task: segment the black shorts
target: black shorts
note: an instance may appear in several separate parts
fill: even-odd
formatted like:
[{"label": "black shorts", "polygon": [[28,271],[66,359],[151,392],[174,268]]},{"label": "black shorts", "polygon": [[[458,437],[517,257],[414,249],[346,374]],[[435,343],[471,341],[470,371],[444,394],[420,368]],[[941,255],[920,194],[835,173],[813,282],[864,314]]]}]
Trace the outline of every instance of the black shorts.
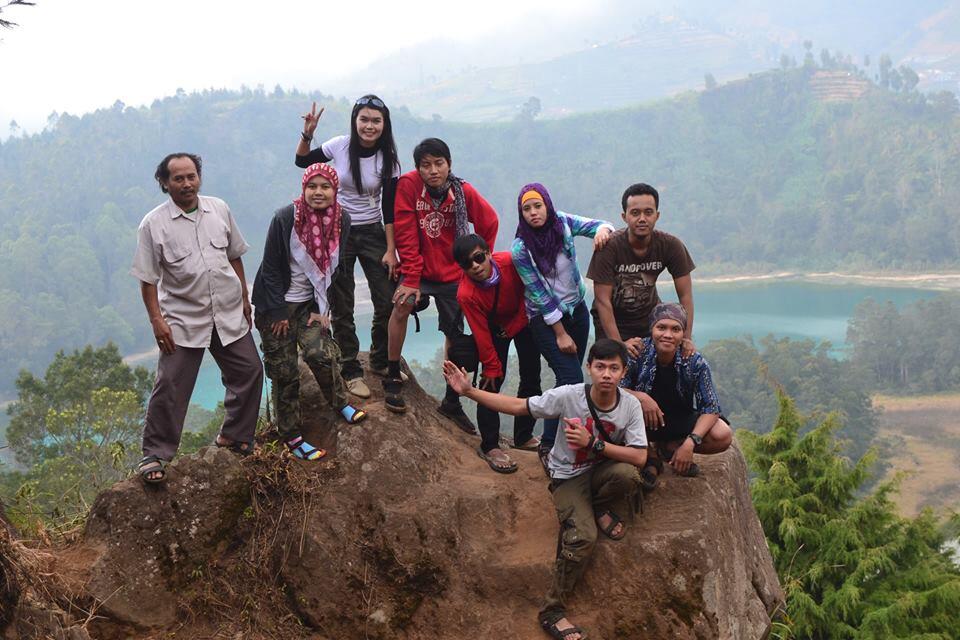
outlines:
[{"label": "black shorts", "polygon": [[[700,414],[693,412],[678,415],[665,415],[665,425],[655,430],[647,427],[647,437],[649,441],[656,442],[672,442],[686,439],[693,430]],[[721,414],[718,418],[729,424],[729,420]]]},{"label": "black shorts", "polygon": [[432,298],[438,312],[438,329],[447,337],[462,335],[464,331],[464,319],[462,311],[457,299],[458,282],[445,283],[421,279],[420,284],[421,296],[428,296]]}]

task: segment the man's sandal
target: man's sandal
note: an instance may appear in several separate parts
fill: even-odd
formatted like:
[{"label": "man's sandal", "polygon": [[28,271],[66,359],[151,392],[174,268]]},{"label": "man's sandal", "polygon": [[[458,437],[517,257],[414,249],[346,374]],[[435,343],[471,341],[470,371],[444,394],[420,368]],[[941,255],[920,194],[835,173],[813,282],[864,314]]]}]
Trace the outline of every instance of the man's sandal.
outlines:
[{"label": "man's sandal", "polygon": [[[621,518],[611,511],[608,510],[596,515],[598,530],[612,540],[622,540],[626,534],[626,527]],[[600,525],[600,519],[605,516],[610,516],[610,523],[605,527]],[[613,533],[618,524],[622,524],[619,535]]]},{"label": "man's sandal", "polygon": [[326,455],[326,450],[315,447],[306,442],[301,436],[297,437],[285,442],[286,445],[293,456],[301,460],[314,461],[321,459]]},{"label": "man's sandal", "polygon": [[254,451],[254,443],[229,440],[221,434],[218,434],[215,439],[214,444],[216,447],[226,449],[243,457],[251,455]]},{"label": "man's sandal", "polygon": [[659,475],[663,473],[663,462],[661,458],[657,457],[655,458],[648,455],[646,462],[640,473],[642,482],[642,489],[646,491],[652,491],[658,485]]},{"label": "man's sandal", "polygon": [[541,443],[539,438],[533,435],[527,442],[523,443],[514,443],[512,448],[523,451],[530,451],[534,452],[538,451]]},{"label": "man's sandal", "polygon": [[[482,451],[482,449],[477,449],[477,453],[488,465],[493,471],[504,474],[508,474],[516,472],[518,468],[517,463],[509,458],[507,454],[501,450],[499,455],[491,455]],[[510,463],[505,465],[505,463]]]},{"label": "man's sandal", "polygon": [[[674,470],[674,474],[684,477],[692,478],[700,476],[700,467],[695,463],[691,462],[691,463],[685,472],[681,473]],[[661,458],[668,461],[671,460],[675,451],[670,451],[663,447],[658,447],[658,452]],[[673,469],[672,465],[670,469]]]},{"label": "man's sandal", "polygon": [[581,640],[586,640],[588,636],[581,628],[575,625],[563,630],[560,630],[557,626],[560,620],[566,616],[562,616],[552,621],[545,619],[540,622],[542,629],[553,638],[556,640],[563,640],[575,634],[579,634]]},{"label": "man's sandal", "polygon": [[[138,464],[137,470],[144,482],[151,483],[159,483],[164,481],[165,477],[165,469],[167,461],[155,455],[150,455],[141,459]],[[151,475],[159,473],[159,477],[150,477]]]},{"label": "man's sandal", "polygon": [[537,453],[539,461],[547,478],[550,478],[549,463],[549,456],[552,449],[552,445],[549,446],[541,441],[537,448]]},{"label": "man's sandal", "polygon": [[347,422],[352,425],[362,422],[367,416],[366,412],[349,404],[348,404],[340,410],[340,413]]}]

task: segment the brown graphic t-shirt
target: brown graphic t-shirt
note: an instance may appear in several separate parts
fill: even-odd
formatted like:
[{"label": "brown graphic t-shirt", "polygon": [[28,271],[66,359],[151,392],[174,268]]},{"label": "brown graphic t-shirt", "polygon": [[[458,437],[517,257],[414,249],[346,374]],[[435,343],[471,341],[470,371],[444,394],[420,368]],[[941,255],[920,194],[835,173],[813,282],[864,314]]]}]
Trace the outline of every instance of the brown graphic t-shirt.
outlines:
[{"label": "brown graphic t-shirt", "polygon": [[[594,252],[586,275],[597,284],[612,285],[612,304],[616,323],[622,339],[649,336],[649,315],[660,301],[655,284],[659,275],[665,268],[674,279],[687,275],[696,267],[685,246],[677,237],[654,229],[651,244],[644,257],[638,257],[630,246],[626,229],[614,233],[603,250]],[[594,317],[598,318],[594,304]]]}]

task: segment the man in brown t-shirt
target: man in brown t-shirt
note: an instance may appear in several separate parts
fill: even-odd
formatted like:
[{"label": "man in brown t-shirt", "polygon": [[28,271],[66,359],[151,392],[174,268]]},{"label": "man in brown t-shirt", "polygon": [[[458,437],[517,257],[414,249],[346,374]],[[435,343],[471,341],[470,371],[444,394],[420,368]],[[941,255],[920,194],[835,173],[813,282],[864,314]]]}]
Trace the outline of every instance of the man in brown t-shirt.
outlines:
[{"label": "man in brown t-shirt", "polygon": [[680,303],[687,312],[688,321],[684,337],[683,351],[685,355],[693,352],[692,332],[694,307],[693,302],[691,273],[695,265],[684,244],[674,236],[654,229],[659,216],[659,194],[655,188],[639,182],[627,188],[622,197],[623,218],[628,228],[615,233],[604,248],[594,253],[586,275],[594,282],[594,302],[592,311],[597,339],[608,337],[624,342],[632,356],[636,356],[641,339],[650,335],[649,316],[654,307],[660,303],[656,286],[657,277],[665,269],[671,274]]}]

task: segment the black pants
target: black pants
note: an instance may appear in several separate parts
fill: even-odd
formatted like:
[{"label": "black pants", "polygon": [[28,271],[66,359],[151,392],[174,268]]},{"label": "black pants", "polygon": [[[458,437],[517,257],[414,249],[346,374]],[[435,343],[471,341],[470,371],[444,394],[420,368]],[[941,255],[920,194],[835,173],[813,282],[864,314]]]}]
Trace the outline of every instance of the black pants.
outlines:
[{"label": "black pants", "polygon": [[[519,368],[519,381],[517,396],[523,398],[540,395],[541,391],[540,382],[540,354],[529,327],[526,327],[513,338],[504,338],[493,334],[493,342],[504,373],[497,386],[493,391],[499,392],[506,377],[509,344],[513,341],[517,349]],[[478,404],[477,409],[477,422],[481,435],[481,447],[484,453],[498,447],[500,428],[499,414]],[[525,443],[532,437],[536,419],[530,416],[516,416],[514,420],[514,442],[518,445]]]},{"label": "black pants", "polygon": [[396,285],[380,262],[386,251],[386,239],[384,227],[379,222],[351,227],[347,242],[341,249],[340,259],[343,270],[334,281],[329,292],[332,315],[333,336],[341,350],[340,368],[343,379],[348,380],[362,376],[363,372],[358,359],[359,343],[354,317],[355,291],[354,267],[358,259],[367,280],[374,311],[371,327],[371,345],[369,353],[369,367],[376,369],[387,369],[387,325],[392,309],[392,298]]}]

